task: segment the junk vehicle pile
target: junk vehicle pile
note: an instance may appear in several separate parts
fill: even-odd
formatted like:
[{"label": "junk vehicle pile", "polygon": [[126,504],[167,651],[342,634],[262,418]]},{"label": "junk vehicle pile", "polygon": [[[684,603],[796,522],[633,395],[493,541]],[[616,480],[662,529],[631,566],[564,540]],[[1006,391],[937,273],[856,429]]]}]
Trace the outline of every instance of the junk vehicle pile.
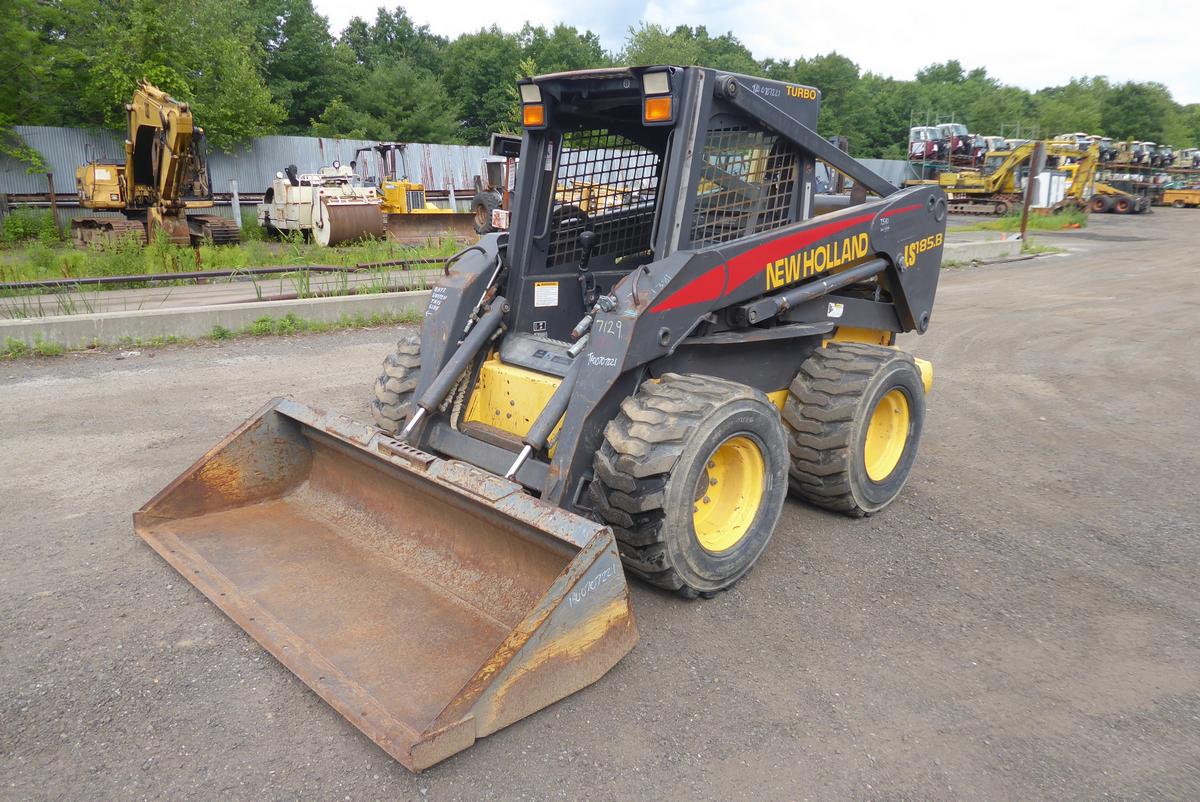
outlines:
[{"label": "junk vehicle pile", "polygon": [[[375,426],[280,398],[270,402],[135,513],[135,528],[150,545],[304,682],[405,766],[417,771],[601,678],[638,639],[625,574],[689,598],[710,597],[744,577],[768,546],[788,493],[853,517],[880,512],[901,493],[917,457],[932,366],[894,347],[896,334],[928,329],[938,281],[948,204],[937,185],[897,189],[816,134],[820,93],[812,88],[687,66],[562,72],[519,82],[524,128],[508,232],[488,234],[450,260],[429,301],[420,336],[402,338],[375,386]],[[813,174],[818,158],[875,195],[859,204],[814,218]]]},{"label": "junk vehicle pile", "polygon": [[[1052,159],[1051,167],[1065,172],[1061,195],[1048,200],[1048,209],[1072,205],[1094,212],[1137,213],[1149,211],[1152,205],[1176,205],[1177,195],[1165,196],[1167,191],[1200,183],[1200,149],[1188,148],[1176,151],[1173,147],[1145,141],[1115,141],[1109,137],[1077,132],[1042,140],[1043,149]],[[1014,199],[1023,190],[1035,139],[972,135],[963,123],[913,126],[909,133],[908,160],[913,179],[905,183],[938,182],[952,194],[952,212],[974,214],[1006,214],[1014,208]]]}]

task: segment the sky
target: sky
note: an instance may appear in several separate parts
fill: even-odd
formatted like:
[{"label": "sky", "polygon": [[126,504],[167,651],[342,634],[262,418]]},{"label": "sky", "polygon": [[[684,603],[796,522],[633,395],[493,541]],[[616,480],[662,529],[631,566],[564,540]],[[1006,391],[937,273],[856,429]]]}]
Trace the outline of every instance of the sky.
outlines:
[{"label": "sky", "polygon": [[[1001,82],[1034,90],[1086,75],[1104,75],[1113,81],[1157,81],[1166,85],[1178,103],[1200,103],[1200,3],[1195,0],[1085,0],[1069,3],[1026,0],[929,2],[925,0],[822,0],[800,3],[793,0],[531,0],[412,0],[402,4],[415,21],[451,38],[495,24],[508,31],[518,31],[526,21],[548,27],[560,22],[597,33],[607,50],[619,50],[630,27],[644,21],[670,28],[680,24],[705,25],[712,36],[731,31],[758,58],[796,59],[836,51],[854,60],[861,69],[908,80],[923,66],[956,58],[968,69],[981,66]],[[328,17],[335,34],[354,16],[372,19],[378,6],[397,4],[375,0],[313,0],[319,12]]]}]

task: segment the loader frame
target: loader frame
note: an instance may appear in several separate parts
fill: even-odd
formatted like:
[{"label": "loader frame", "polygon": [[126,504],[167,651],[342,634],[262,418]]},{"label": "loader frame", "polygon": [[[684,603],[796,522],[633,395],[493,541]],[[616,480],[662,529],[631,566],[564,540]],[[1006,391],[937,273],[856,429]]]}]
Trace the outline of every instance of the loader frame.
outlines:
[{"label": "loader frame", "polygon": [[[815,132],[820,93],[813,88],[696,68],[659,67],[587,71],[530,78],[545,105],[546,125],[524,131],[510,233],[488,235],[447,263],[445,276],[432,293],[422,331],[422,372],[415,396],[423,410],[404,435],[413,446],[511,476],[549,502],[587,515],[586,488],[605,425],[641,382],[669,372],[697,372],[737,381],[770,393],[786,388],[803,360],[836,332],[866,329],[886,343],[898,332],[926,330],[932,312],[945,229],[946,201],[939,187],[895,188]],[[501,362],[560,380],[561,399],[544,405],[524,438],[462,426],[461,409],[478,387],[482,360],[497,353]],[[712,144],[731,132],[758,137],[767,159],[787,154],[782,192],[724,170]],[[570,200],[580,160],[600,163],[598,177],[617,184],[632,173],[652,199],[627,190],[591,215]],[[814,219],[815,163],[819,159],[878,197]],[[649,125],[631,114],[641,108],[645,75],[665,72],[674,109],[670,125]],[[595,232],[596,244],[565,244],[560,231]],[[702,220],[715,208],[721,219],[706,228]],[[544,437],[557,426],[552,458]],[[487,337],[466,334],[487,320]],[[604,236],[626,247],[605,248]],[[737,202],[720,209],[725,193]]]}]

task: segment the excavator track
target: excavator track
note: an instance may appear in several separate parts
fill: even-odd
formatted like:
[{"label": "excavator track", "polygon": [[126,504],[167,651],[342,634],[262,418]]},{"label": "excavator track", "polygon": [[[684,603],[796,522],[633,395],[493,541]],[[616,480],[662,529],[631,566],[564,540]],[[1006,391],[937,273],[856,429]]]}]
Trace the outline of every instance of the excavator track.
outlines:
[{"label": "excavator track", "polygon": [[236,244],[240,242],[240,230],[234,220],[217,215],[189,215],[188,219],[189,231],[192,245],[200,245],[210,242],[215,245]]},{"label": "excavator track", "polygon": [[85,217],[72,220],[71,228],[73,241],[77,248],[102,248],[116,245],[123,241],[133,241],[140,245],[145,245],[147,241],[145,225],[141,221],[106,217]]},{"label": "excavator track", "polygon": [[1015,207],[1014,200],[1007,198],[989,197],[985,198],[961,198],[948,201],[948,211],[952,214],[980,216],[1007,216]]}]

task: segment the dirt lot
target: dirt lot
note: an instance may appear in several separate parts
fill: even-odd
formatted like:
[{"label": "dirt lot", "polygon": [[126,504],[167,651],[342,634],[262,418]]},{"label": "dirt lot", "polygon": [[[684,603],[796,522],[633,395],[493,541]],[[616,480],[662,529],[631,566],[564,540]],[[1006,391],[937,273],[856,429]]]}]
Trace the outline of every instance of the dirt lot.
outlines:
[{"label": "dirt lot", "polygon": [[377,330],[168,350],[122,359],[111,353],[0,365],[0,796],[15,799],[375,799],[884,798],[889,799],[1200,798],[1200,476],[1195,408],[1200,391],[1200,211],[1167,209],[1143,218],[1101,217],[1069,239],[1072,255],[944,272],[931,331],[904,343],[937,369],[921,457],[902,499],[878,517],[856,522],[790,501],[771,546],[755,570],[731,592],[710,601],[686,602],[631,583],[643,640],[598,684],[494,736],[418,777],[407,773],[274,661],[132,534],[130,513],[274,393],[366,417],[368,389],[394,332]]}]

